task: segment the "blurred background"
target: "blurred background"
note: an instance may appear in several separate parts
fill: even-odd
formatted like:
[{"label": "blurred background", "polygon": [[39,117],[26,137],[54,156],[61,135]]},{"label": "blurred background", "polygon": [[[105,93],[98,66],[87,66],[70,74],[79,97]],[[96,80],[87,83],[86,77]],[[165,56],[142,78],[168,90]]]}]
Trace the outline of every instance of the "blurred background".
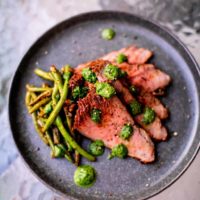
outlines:
[{"label": "blurred background", "polygon": [[[26,168],[21,160],[13,143],[9,127],[8,120],[7,104],[9,88],[12,77],[21,59],[30,46],[39,36],[59,22],[80,13],[97,10],[118,10],[128,12],[153,19],[169,29],[179,37],[183,41],[193,54],[200,65],[200,0],[162,0],[71,0],[0,0],[0,92],[0,126],[1,130],[0,137],[0,200],[65,200],[51,191],[38,181]],[[200,154],[198,154],[192,164],[182,177],[166,190],[150,200],[200,200]]]}]

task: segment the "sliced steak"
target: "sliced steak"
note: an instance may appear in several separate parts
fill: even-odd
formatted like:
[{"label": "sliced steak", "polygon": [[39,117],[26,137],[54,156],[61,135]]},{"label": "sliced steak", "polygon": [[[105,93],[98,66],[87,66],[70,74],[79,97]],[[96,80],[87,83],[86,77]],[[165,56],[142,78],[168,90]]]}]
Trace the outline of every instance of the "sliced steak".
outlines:
[{"label": "sliced steak", "polygon": [[[150,136],[151,137],[157,140],[163,140],[163,141],[167,139],[167,132],[166,128],[162,125],[160,118],[157,116],[156,116],[154,121],[151,123],[147,125],[143,123],[143,114],[138,114],[140,115],[134,116],[134,120],[143,128],[145,129]],[[124,101],[125,104],[128,105],[135,100],[135,98],[125,86],[118,80],[117,80],[112,83],[120,97],[121,100]],[[154,109],[154,108],[149,105],[145,104],[143,105],[148,106]]]},{"label": "sliced steak", "polygon": [[[78,101],[78,108],[75,116],[74,125],[74,129],[78,130],[81,133],[85,136],[93,140],[102,140],[107,148],[112,148],[118,144],[124,144],[128,149],[128,155],[141,161],[147,163],[154,161],[155,157],[154,152],[154,146],[151,140],[147,134],[144,130],[137,127],[134,123],[133,119],[127,111],[125,107],[117,97],[116,95],[109,99],[105,99],[95,94],[95,92],[91,90],[86,97]],[[133,127],[134,131],[132,135],[129,140],[124,140],[119,137],[120,132],[125,123],[130,123]],[[101,122],[97,124],[91,120],[90,113],[93,108],[99,109],[102,112],[101,117]]]},{"label": "sliced steak", "polygon": [[116,64],[116,57],[121,53],[125,54],[127,57],[127,63],[123,63],[119,65],[119,67],[128,73],[129,79],[131,83],[143,89],[148,92],[152,92],[158,89],[166,87],[169,83],[171,79],[170,78],[167,74],[156,68],[155,67],[154,65],[150,64],[145,64],[152,55],[153,55],[152,52],[147,49],[142,48],[138,48],[135,46],[129,46],[129,47],[121,49],[120,50],[111,52],[101,58],[101,59],[109,61],[113,63],[114,64]]},{"label": "sliced steak", "polygon": [[153,65],[151,64],[144,64],[140,65],[134,64],[136,65],[131,65],[127,63],[123,63],[118,65],[119,68],[127,72],[128,76],[129,82],[139,88],[147,92],[152,92],[165,87],[169,84],[171,80],[170,76],[158,69]]},{"label": "sliced steak", "polygon": [[161,119],[166,119],[168,116],[168,109],[162,104],[158,98],[157,98],[152,94],[144,91],[140,91],[139,96],[138,94],[138,98],[139,102],[150,107],[156,112],[157,116]]},{"label": "sliced steak", "polygon": [[127,56],[128,62],[128,63],[133,64],[142,64],[146,63],[153,54],[152,53],[150,50],[143,48],[138,48],[135,46],[128,46],[130,47],[123,48],[117,51],[113,51],[102,57],[101,59],[110,61],[111,62],[116,62],[116,58],[118,54],[122,53]]},{"label": "sliced steak", "polygon": [[[156,115],[156,120],[154,120],[151,124],[147,125],[146,125],[142,122],[143,118],[143,114],[139,114],[140,117],[134,118],[140,126],[142,126],[147,132],[151,137],[157,140],[166,140],[167,136],[167,131],[165,127],[163,127],[161,122],[159,118]],[[128,107],[130,103],[134,101],[135,99],[131,93],[130,93],[129,89],[122,84],[119,80],[115,80],[110,82],[114,87],[120,98],[127,106]],[[105,66],[109,63],[108,61],[98,60],[90,62],[86,64],[85,63],[85,67],[90,67],[96,74],[99,81],[107,81],[106,77],[103,74],[103,70]],[[82,66],[81,70],[83,68],[83,64]],[[155,127],[156,127],[156,129],[152,128]]]}]

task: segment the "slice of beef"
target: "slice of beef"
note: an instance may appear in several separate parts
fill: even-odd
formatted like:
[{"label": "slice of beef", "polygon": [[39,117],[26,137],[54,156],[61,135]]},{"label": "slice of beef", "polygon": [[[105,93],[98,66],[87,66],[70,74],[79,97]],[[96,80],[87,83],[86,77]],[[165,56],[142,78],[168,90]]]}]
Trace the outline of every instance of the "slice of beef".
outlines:
[{"label": "slice of beef", "polygon": [[[127,111],[125,107],[118,98],[117,96],[113,96],[112,98],[108,99],[104,99],[103,97],[99,96],[92,90],[87,94],[87,96],[82,99],[78,100],[78,109],[75,116],[74,125],[74,129],[78,130],[82,134],[88,138],[95,140],[102,140],[107,148],[112,148],[121,143],[125,145],[128,149],[128,155],[141,161],[141,162],[148,163],[154,161],[155,157],[154,152],[154,146],[150,138],[146,132],[142,129],[137,127],[134,123],[133,119]],[[120,132],[125,123],[128,123],[132,125],[134,130],[133,134],[129,140],[124,140],[119,137]],[[93,108],[99,109],[102,112],[101,117],[101,123],[96,123],[91,120],[90,113]]]},{"label": "slice of beef", "polygon": [[[143,123],[143,114],[138,114],[140,115],[134,116],[134,120],[143,128],[145,129],[150,136],[151,137],[157,140],[163,140],[163,141],[167,139],[167,132],[166,128],[162,125],[160,118],[157,116],[156,116],[154,121],[151,123],[147,125]],[[128,105],[135,100],[138,100],[130,93],[129,89],[124,86],[119,80],[115,80],[117,81],[113,81],[112,83],[120,97],[121,100],[127,105]],[[148,106],[154,109],[154,108],[149,105],[145,104],[143,105]]]},{"label": "slice of beef", "polygon": [[128,76],[129,82],[139,88],[147,92],[152,92],[165,87],[169,84],[171,80],[170,76],[158,69],[153,65],[151,64],[144,64],[140,65],[134,64],[136,65],[131,65],[127,63],[123,63],[118,65],[119,68],[127,72]]},{"label": "slice of beef", "polygon": [[133,64],[142,64],[146,63],[153,54],[152,53],[150,50],[143,48],[139,48],[133,45],[125,48],[123,48],[117,51],[113,51],[102,57],[101,59],[110,61],[111,62],[116,62],[116,57],[121,53],[122,53],[127,56],[128,62],[128,63]]},{"label": "slice of beef", "polygon": [[152,94],[144,91],[140,91],[139,96],[138,94],[138,98],[139,102],[150,107],[156,112],[157,116],[161,119],[166,119],[168,116],[168,109],[162,104],[158,98],[157,98]]},{"label": "slice of beef", "polygon": [[[160,100],[151,93],[140,89],[136,88],[137,90],[137,99],[140,103],[149,107],[153,109],[158,117],[161,119],[166,119],[168,116],[168,109],[162,104]],[[129,83],[126,78],[122,78],[124,79],[120,79],[120,81],[125,87],[129,88]]]},{"label": "slice of beef", "polygon": [[127,63],[123,63],[119,65],[119,67],[128,73],[129,77],[131,83],[145,90],[145,91],[152,92],[158,89],[166,87],[169,83],[171,79],[170,78],[167,74],[156,68],[155,67],[154,65],[150,64],[145,64],[152,55],[152,52],[147,49],[141,48],[137,48],[137,47],[133,45],[126,48],[120,49],[121,50],[111,52],[101,58],[101,59],[109,61],[113,63],[114,64],[116,64],[116,57],[121,53],[125,54],[128,58]]}]

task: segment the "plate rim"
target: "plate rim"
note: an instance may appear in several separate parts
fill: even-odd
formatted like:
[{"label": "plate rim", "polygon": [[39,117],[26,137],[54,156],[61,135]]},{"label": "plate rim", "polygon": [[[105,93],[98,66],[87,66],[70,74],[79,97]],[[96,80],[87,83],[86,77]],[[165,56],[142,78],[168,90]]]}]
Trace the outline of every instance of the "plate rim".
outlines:
[{"label": "plate rim", "polygon": [[[14,86],[15,79],[20,67],[29,54],[35,46],[37,44],[41,42],[43,38],[66,23],[77,19],[81,17],[86,17],[92,14],[102,14],[111,15],[115,14],[122,15],[126,15],[131,17],[140,19],[140,20],[153,25],[153,26],[162,31],[167,33],[170,37],[178,43],[188,56],[194,65],[200,78],[200,68],[198,63],[188,48],[179,38],[179,37],[166,27],[160,24],[160,22],[155,20],[127,12],[118,11],[114,10],[98,10],[96,11],[84,12],[70,17],[65,19],[58,23],[52,26],[45,31],[35,40],[33,42],[25,51],[19,62],[17,67],[13,74],[9,89],[8,100],[8,115],[9,129],[11,132],[13,142],[20,158],[26,167],[28,168],[32,175],[48,188],[52,191],[56,193],[65,198],[67,197],[72,200],[78,200],[81,198],[76,198],[66,193],[60,191],[52,186],[40,177],[38,173],[36,173],[34,169],[29,165],[22,153],[16,140],[15,141],[14,132],[15,132],[12,126],[11,117],[11,97]],[[187,170],[193,162],[198,154],[200,150],[200,139],[194,148],[193,146],[193,153],[191,157],[177,175],[175,176],[162,187],[153,191],[151,194],[147,194],[143,199],[148,199],[152,197],[157,195],[168,188],[180,178]],[[200,125],[197,124],[197,133],[199,130]],[[190,147],[187,153],[191,151],[191,147]],[[199,90],[198,91],[198,97],[200,97]],[[196,79],[195,82],[196,85]],[[140,199],[142,198],[137,198]]]}]

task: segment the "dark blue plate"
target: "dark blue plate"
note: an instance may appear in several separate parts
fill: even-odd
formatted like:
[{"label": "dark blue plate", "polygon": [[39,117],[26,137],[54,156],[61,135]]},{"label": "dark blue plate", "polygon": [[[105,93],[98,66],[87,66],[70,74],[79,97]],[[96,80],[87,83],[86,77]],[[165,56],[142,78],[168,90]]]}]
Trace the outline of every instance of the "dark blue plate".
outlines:
[{"label": "dark blue plate", "polygon": [[[121,199],[126,200],[147,198],[161,191],[172,183],[186,170],[198,151],[200,138],[199,125],[199,90],[200,86],[199,69],[191,54],[181,42],[170,33],[162,28],[157,24],[133,15],[119,12],[109,11],[107,12],[95,12],[78,15],[63,22],[52,28],[36,41],[23,58],[15,74],[10,92],[9,109],[10,123],[16,145],[25,162],[34,174],[44,183],[61,194],[72,199],[92,199],[96,200],[109,199]],[[88,189],[84,189],[76,187],[73,181],[74,166],[63,159],[50,159],[50,149],[44,145],[35,131],[33,125],[31,118],[27,112],[24,102],[25,94],[25,84],[30,83],[39,86],[43,81],[33,73],[34,68],[38,66],[44,70],[48,70],[50,65],[54,64],[59,68],[68,63],[74,67],[83,62],[100,57],[110,51],[119,49],[134,43],[139,46],[148,48],[154,52],[154,56],[151,62],[155,63],[159,68],[166,72],[171,76],[173,81],[171,85],[167,90],[168,94],[162,101],[170,108],[170,119],[166,121],[170,136],[169,141],[156,144],[157,154],[156,163],[145,165],[136,160],[129,158],[125,160],[115,159],[110,161],[106,159],[108,151],[94,163],[90,163],[83,158],[82,163],[94,166],[97,172],[97,180],[94,186]],[[101,30],[108,27],[113,27],[117,34],[113,41],[106,41],[101,39]],[[175,138],[172,133],[175,131],[179,134]],[[86,147],[88,141],[84,139],[84,146]]]}]

